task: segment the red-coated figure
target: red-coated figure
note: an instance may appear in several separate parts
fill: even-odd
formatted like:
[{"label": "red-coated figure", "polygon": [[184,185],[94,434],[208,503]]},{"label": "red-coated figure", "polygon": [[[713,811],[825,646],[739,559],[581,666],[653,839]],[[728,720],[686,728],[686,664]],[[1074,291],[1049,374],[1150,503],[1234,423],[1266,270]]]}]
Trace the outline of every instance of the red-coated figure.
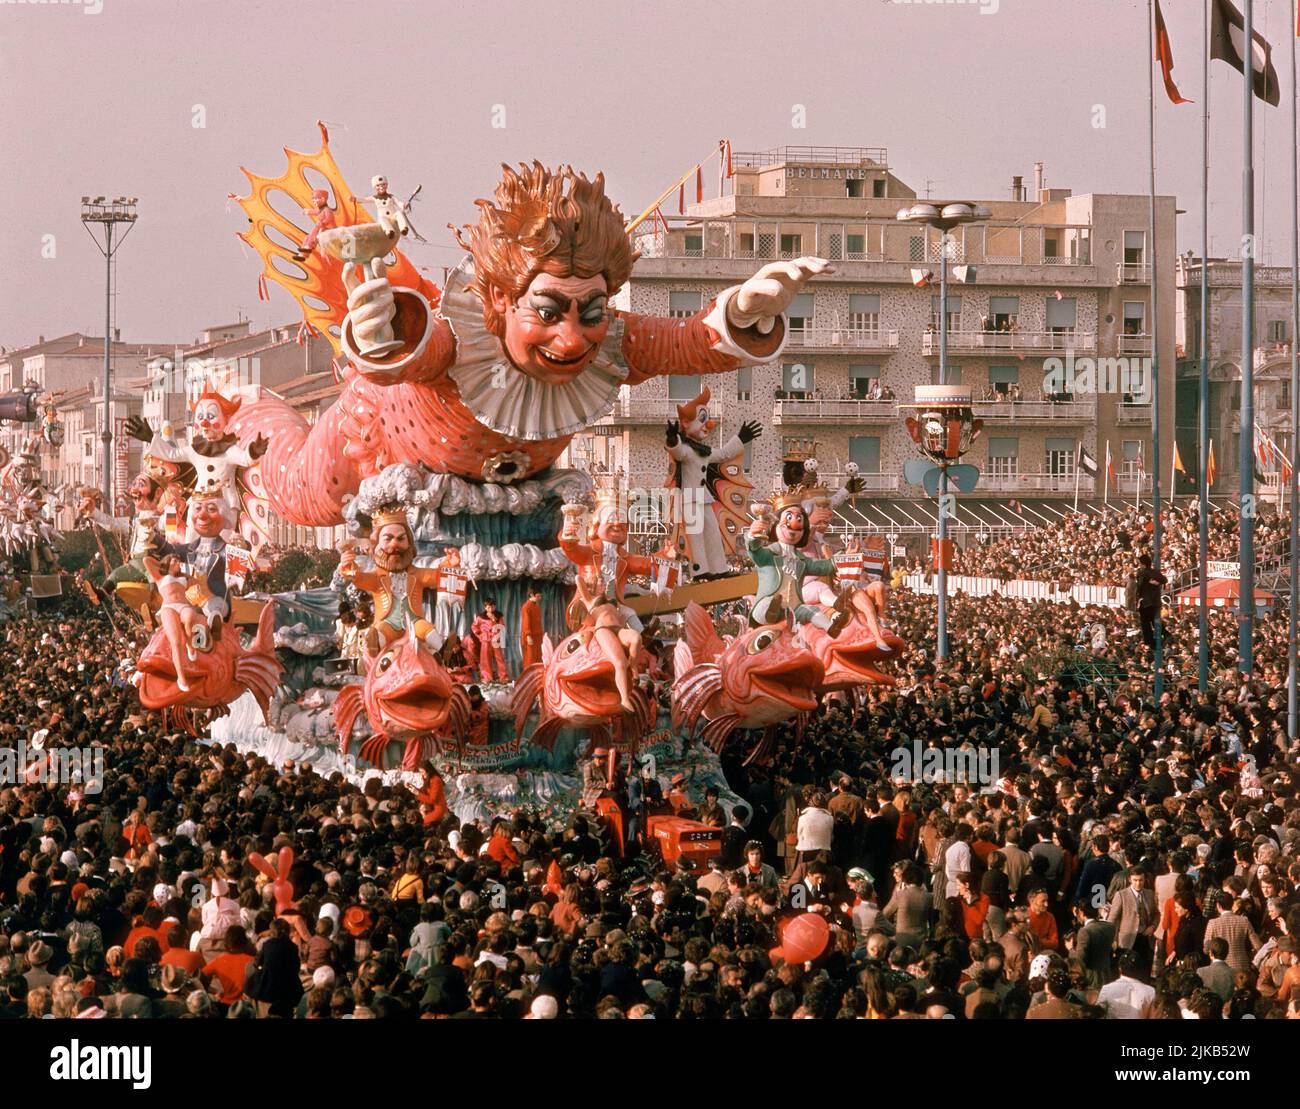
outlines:
[{"label": "red-coated figure", "polygon": [[495,680],[503,682],[508,680],[504,650],[505,623],[493,600],[485,599],[483,612],[474,620],[472,627],[473,634],[479,645],[479,668],[481,681],[490,682],[494,680],[493,671],[495,666]]}]

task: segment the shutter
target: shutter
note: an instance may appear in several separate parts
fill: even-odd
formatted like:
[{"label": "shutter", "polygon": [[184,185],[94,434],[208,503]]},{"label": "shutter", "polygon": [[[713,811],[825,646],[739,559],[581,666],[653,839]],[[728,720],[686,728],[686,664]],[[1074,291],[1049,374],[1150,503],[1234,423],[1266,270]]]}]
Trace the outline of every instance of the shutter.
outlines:
[{"label": "shutter", "polygon": [[1072,297],[1058,299],[1051,297],[1046,300],[1046,322],[1049,329],[1057,327],[1066,328],[1073,328],[1077,326],[1077,299]]}]

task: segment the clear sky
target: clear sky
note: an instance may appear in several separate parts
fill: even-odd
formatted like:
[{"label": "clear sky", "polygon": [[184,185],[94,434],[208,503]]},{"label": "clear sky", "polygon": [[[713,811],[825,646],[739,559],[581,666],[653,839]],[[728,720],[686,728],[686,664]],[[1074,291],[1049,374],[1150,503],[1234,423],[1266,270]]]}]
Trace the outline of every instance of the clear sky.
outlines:
[{"label": "clear sky", "polygon": [[[89,0],[89,5],[0,2],[0,207],[6,222],[0,278],[0,343],[11,348],[72,329],[102,333],[102,260],[78,220],[81,195],[138,195],[141,218],[121,254],[118,325],[127,341],[183,340],[242,311],[259,326],[296,317],[296,304],[274,287],[270,304],[256,300],[257,260],[233,236],[246,222],[226,194],[244,191],[240,164],[272,176],[283,171],[282,146],[315,150],[317,118],[330,122],[333,151],[354,190],[384,172],[402,196],[423,183],[414,219],[433,244],[411,252],[436,275],[458,256],[445,224],[473,219],[473,199],[490,194],[501,160],[538,159],[606,173],[611,196],[634,212],[726,136],[738,151],[809,144],[888,146],[895,172],[923,195],[928,178],[935,196],[1007,197],[1013,173],[1031,182],[1035,160],[1045,161],[1047,185],[1082,192],[1147,191],[1146,0],[986,0],[980,3],[896,3],[891,0],[653,0],[492,0],[491,4],[432,0]],[[1180,199],[1179,249],[1199,249],[1201,5],[1197,0],[1165,0],[1181,90],[1198,104],[1173,107],[1158,86],[1158,189]],[[1289,262],[1287,124],[1291,0],[1256,0],[1257,25],[1272,41],[1285,99],[1256,113],[1259,230],[1275,264]],[[1241,78],[1218,61],[1212,68],[1211,251],[1235,252],[1240,225]],[[505,128],[492,127],[495,105],[505,106]],[[792,126],[801,105],[807,126]]]}]

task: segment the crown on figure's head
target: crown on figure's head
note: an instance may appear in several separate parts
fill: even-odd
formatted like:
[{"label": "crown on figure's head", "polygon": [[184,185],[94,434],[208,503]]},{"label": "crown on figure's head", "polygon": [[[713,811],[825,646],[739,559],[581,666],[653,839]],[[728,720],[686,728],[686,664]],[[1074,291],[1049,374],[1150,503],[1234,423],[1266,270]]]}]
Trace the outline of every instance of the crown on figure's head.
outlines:
[{"label": "crown on figure's head", "polygon": [[372,515],[371,535],[376,535],[386,526],[392,524],[399,524],[410,530],[410,525],[406,509],[400,506],[384,506]]},{"label": "crown on figure's head", "polygon": [[224,489],[221,481],[215,478],[211,478],[195,486],[192,496],[194,499],[218,497],[223,495]]},{"label": "crown on figure's head", "polygon": [[829,489],[824,483],[817,480],[819,464],[816,459],[810,457],[803,462],[804,475],[800,485],[803,495],[803,501],[827,498],[831,495]]},{"label": "crown on figure's head", "polygon": [[778,514],[790,507],[801,507],[808,494],[804,486],[786,486],[776,490],[769,496],[768,500]]}]

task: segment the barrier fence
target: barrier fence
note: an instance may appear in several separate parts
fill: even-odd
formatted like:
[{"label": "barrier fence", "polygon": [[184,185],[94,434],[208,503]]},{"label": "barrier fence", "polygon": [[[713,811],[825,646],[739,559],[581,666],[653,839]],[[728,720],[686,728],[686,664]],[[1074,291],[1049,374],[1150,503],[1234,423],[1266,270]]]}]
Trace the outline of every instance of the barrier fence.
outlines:
[{"label": "barrier fence", "polygon": [[[974,596],[1002,595],[1016,598],[1042,600],[1063,604],[1073,601],[1081,605],[1092,605],[1115,608],[1125,608],[1125,587],[1079,584],[1066,588],[1057,583],[1023,579],[1005,581],[1001,579],[960,575],[948,575],[948,587],[951,594],[962,593]],[[921,573],[904,575],[903,581],[914,592],[931,595],[937,593],[937,581],[931,576]]]}]

